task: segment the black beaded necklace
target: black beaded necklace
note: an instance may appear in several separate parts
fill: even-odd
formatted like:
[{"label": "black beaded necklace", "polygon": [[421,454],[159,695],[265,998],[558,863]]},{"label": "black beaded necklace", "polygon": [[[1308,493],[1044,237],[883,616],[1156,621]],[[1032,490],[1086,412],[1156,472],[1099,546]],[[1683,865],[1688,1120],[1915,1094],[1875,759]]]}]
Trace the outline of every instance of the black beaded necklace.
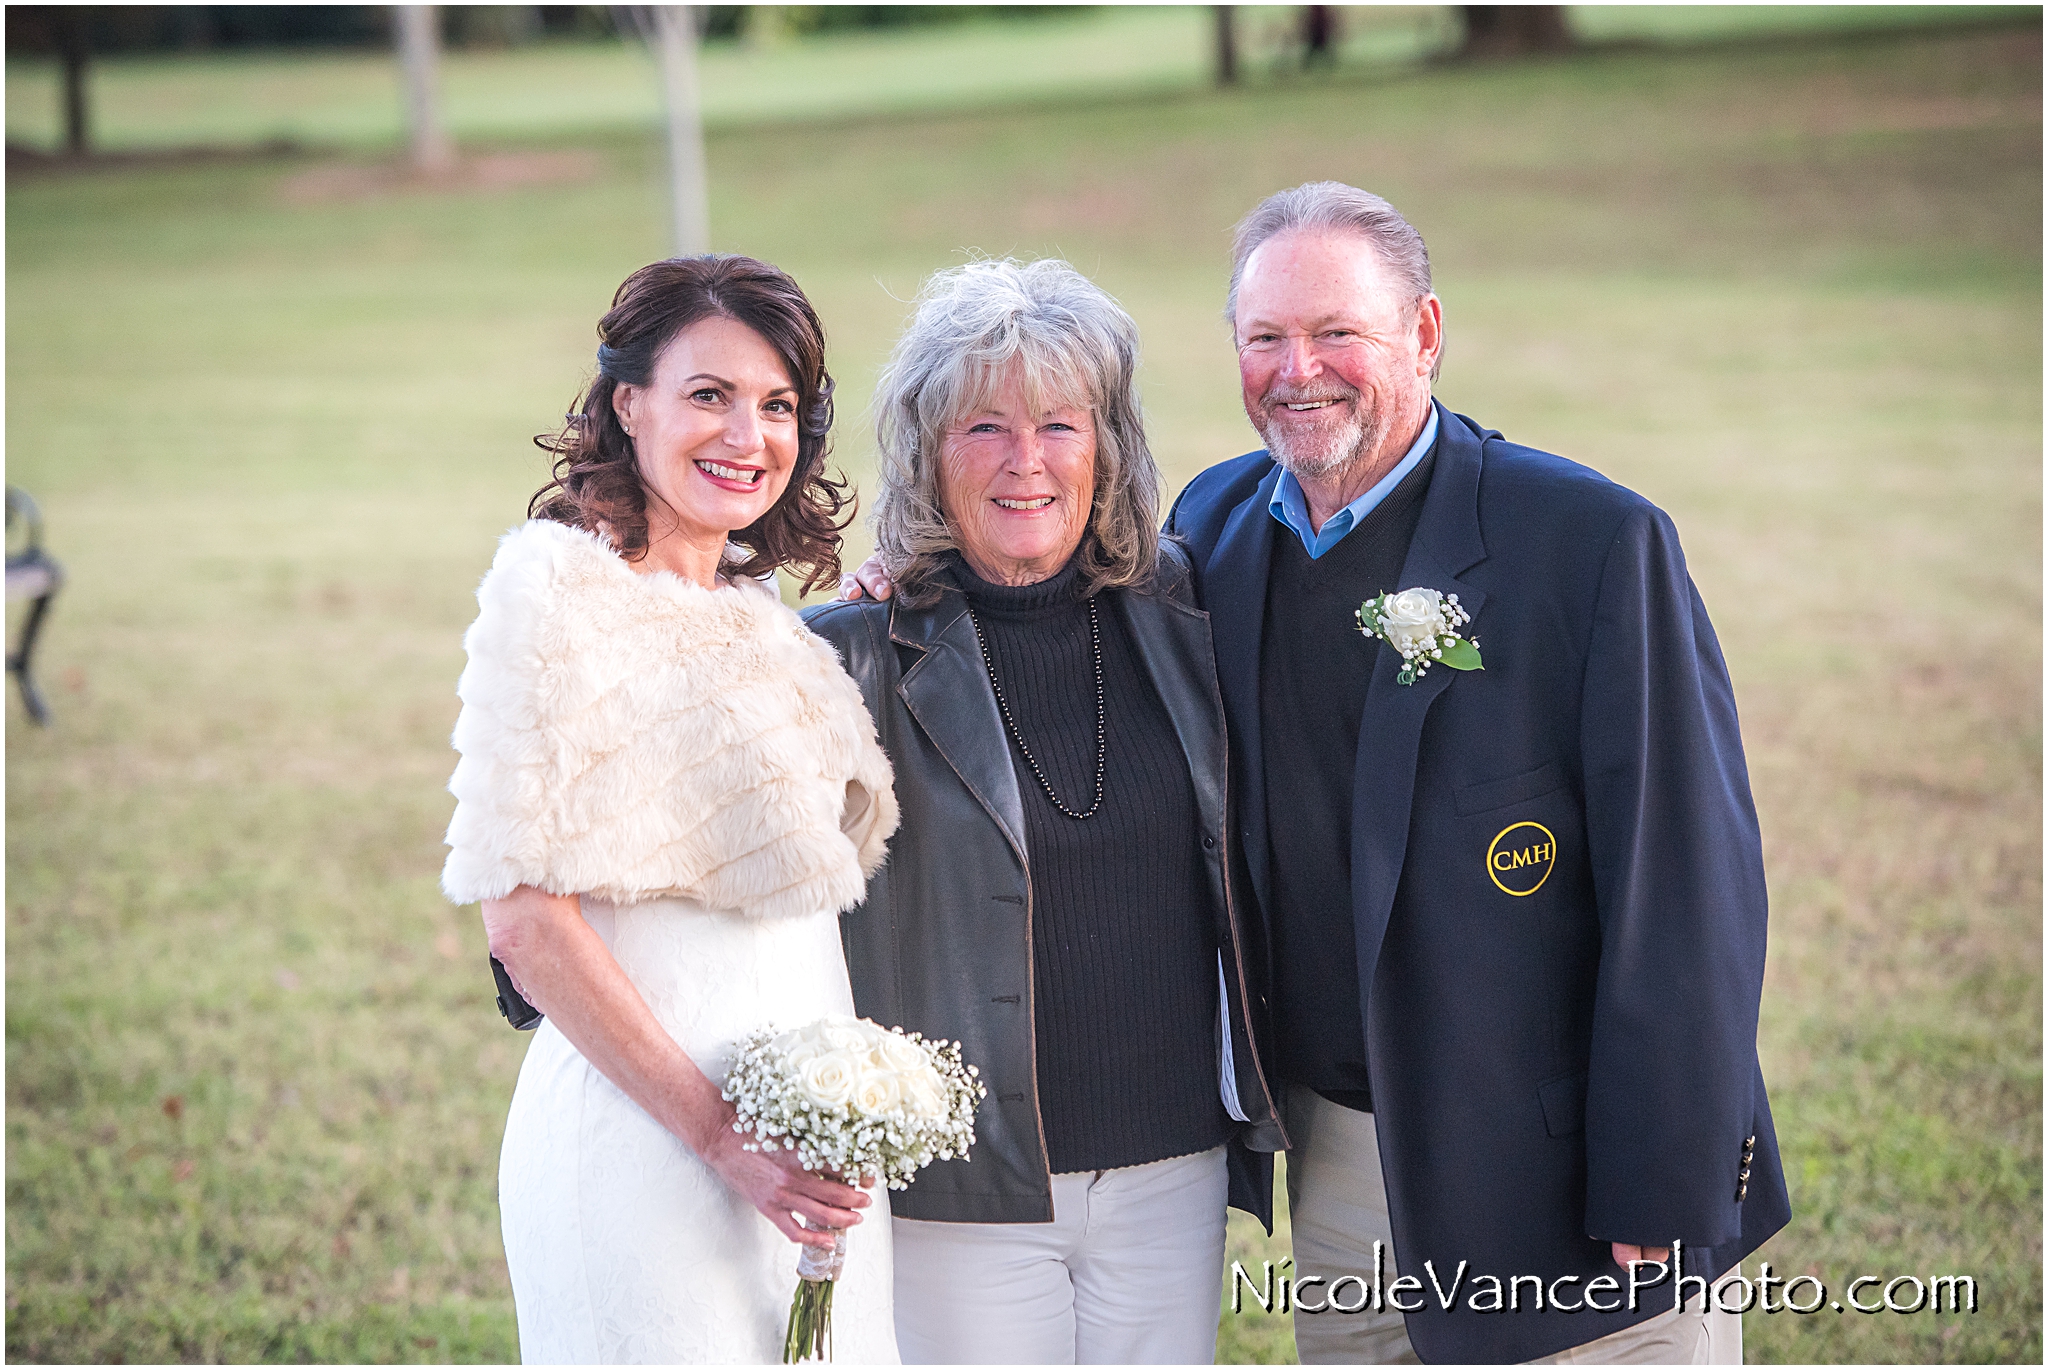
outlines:
[{"label": "black beaded necklace", "polygon": [[1094,800],[1084,812],[1074,812],[1062,802],[1039,765],[1010,712],[983,634],[970,605],[969,612],[983,659],[1006,727],[1053,806],[1069,819],[1084,820],[1094,817],[1103,800],[1106,763],[1106,719],[1104,673],[1096,596],[1088,598],[1095,683],[1096,709],[1096,755]]}]

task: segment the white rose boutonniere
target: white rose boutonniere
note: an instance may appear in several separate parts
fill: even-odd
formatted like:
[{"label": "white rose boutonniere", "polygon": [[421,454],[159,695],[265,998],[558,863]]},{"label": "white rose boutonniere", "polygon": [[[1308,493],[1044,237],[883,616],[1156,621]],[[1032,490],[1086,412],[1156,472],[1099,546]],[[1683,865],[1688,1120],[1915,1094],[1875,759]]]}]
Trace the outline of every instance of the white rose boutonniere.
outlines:
[{"label": "white rose boutonniere", "polygon": [[1470,614],[1460,607],[1456,595],[1445,596],[1433,589],[1418,587],[1394,593],[1382,594],[1362,604],[1356,614],[1359,630],[1369,638],[1383,638],[1397,650],[1405,663],[1397,679],[1401,685],[1411,685],[1435,663],[1463,671],[1484,669],[1476,639],[1466,640],[1456,630],[1470,621]]}]

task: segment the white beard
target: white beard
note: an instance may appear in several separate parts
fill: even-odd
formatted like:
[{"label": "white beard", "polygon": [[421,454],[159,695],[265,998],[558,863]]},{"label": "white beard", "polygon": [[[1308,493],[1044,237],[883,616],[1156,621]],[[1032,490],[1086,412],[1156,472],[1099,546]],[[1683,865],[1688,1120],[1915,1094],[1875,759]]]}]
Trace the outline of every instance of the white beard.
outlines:
[{"label": "white beard", "polygon": [[1318,480],[1334,476],[1375,449],[1385,434],[1386,418],[1381,410],[1363,408],[1363,396],[1355,390],[1345,397],[1353,406],[1347,416],[1306,427],[1264,421],[1270,406],[1330,397],[1326,395],[1288,395],[1274,391],[1267,398],[1254,423],[1274,460],[1298,479]]}]

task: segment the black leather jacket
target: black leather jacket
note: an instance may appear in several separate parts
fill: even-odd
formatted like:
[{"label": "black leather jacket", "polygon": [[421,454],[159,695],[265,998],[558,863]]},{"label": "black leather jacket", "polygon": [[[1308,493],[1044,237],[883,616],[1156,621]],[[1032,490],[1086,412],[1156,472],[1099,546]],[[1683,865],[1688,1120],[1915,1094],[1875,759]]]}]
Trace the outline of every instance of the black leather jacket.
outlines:
[{"label": "black leather jacket", "polygon": [[[937,1221],[1050,1222],[1051,1185],[1037,1100],[1029,863],[1017,774],[964,596],[949,588],[928,608],[864,601],[823,605],[804,614],[810,628],[833,644],[864,696],[893,767],[902,820],[884,867],[870,880],[865,901],[841,919],[856,1009],[876,1021],[962,1042],[965,1059],[978,1065],[989,1094],[978,1115],[972,1162],[936,1161],[890,1201],[897,1216]],[[1207,615],[1195,607],[1188,561],[1176,544],[1164,542],[1153,592],[1107,591],[1103,601],[1121,613],[1186,751],[1204,835],[1211,917],[1223,952],[1238,1100],[1247,1119],[1232,1142],[1232,1202],[1270,1224],[1271,1153],[1286,1145],[1256,1046],[1266,1022],[1262,948],[1253,920],[1237,907],[1249,886],[1232,842],[1224,718]]]}]

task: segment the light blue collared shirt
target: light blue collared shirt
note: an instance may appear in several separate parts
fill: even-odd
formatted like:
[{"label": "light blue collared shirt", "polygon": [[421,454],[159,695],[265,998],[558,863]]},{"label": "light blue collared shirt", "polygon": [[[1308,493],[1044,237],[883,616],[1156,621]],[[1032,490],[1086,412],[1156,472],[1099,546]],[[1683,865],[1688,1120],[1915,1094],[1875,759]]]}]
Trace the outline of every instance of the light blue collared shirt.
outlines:
[{"label": "light blue collared shirt", "polygon": [[1311,559],[1319,559],[1362,521],[1415,468],[1430,449],[1438,432],[1438,411],[1433,401],[1423,430],[1402,460],[1372,487],[1326,521],[1319,532],[1312,527],[1304,493],[1292,472],[1282,471],[1269,506],[1273,517],[1298,535]]}]

